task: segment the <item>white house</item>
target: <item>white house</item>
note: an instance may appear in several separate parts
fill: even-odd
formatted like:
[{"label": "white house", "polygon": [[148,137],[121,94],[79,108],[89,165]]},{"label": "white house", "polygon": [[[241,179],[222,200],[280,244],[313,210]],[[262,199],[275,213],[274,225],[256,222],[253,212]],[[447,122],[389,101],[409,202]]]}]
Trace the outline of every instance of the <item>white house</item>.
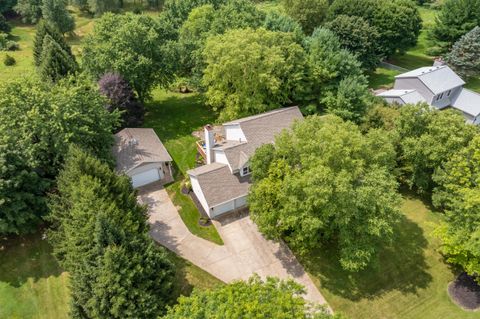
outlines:
[{"label": "white house", "polygon": [[210,218],[214,218],[226,213],[246,206],[248,190],[251,185],[249,159],[260,145],[274,142],[274,137],[284,129],[289,129],[295,120],[302,120],[303,117],[298,107],[289,107],[275,110],[262,114],[224,123],[220,132],[215,133],[213,127],[209,125],[204,127],[205,141],[206,165],[188,171],[193,191],[203,208]]},{"label": "white house", "polygon": [[115,144],[113,148],[113,153],[116,160],[116,171],[120,174],[125,174],[131,177],[133,187],[137,188],[154,182],[161,181],[165,183],[173,180],[172,177],[171,165],[172,159],[153,129],[147,128],[126,128],[115,134]]},{"label": "white house", "polygon": [[400,105],[409,104],[425,103],[438,109],[454,108],[462,112],[467,123],[480,124],[480,95],[470,90],[464,88],[465,82],[451,69],[445,65],[435,65],[430,67],[424,67],[396,76],[393,89],[378,94],[376,95],[382,97],[389,103],[396,103]]}]

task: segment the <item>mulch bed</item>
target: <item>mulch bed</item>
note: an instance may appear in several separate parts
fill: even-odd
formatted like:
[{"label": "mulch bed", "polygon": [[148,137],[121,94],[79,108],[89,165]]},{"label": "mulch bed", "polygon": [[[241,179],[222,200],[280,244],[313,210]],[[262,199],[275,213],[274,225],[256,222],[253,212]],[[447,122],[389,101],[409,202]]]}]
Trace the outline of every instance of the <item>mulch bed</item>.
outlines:
[{"label": "mulch bed", "polygon": [[453,301],[459,305],[463,308],[467,310],[475,310],[480,309],[480,285],[470,276],[465,273],[461,273],[448,287],[448,292]]}]

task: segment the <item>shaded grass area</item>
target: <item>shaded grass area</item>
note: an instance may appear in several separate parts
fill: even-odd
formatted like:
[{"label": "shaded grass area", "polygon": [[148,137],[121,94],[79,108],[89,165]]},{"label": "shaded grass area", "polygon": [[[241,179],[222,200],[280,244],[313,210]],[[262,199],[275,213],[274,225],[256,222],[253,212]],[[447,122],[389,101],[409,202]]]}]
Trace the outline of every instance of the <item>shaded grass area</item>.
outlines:
[{"label": "shaded grass area", "polygon": [[41,237],[41,232],[23,237],[4,238],[0,240],[0,318],[43,318],[47,319],[68,318],[69,297],[68,280],[68,274],[62,270],[51,253],[53,248]]},{"label": "shaded grass area", "polygon": [[369,74],[368,73],[369,81],[369,87],[375,89],[379,89],[381,88],[388,89],[392,88],[395,80],[395,76],[401,73],[401,72],[384,68],[379,67],[373,72]]},{"label": "shaded grass area", "polygon": [[201,226],[199,223],[200,214],[197,208],[190,197],[186,195],[181,192],[181,182],[176,182],[166,187],[166,189],[175,206],[177,206],[180,215],[183,221],[189,230],[195,235],[200,237],[211,241],[219,245],[224,245],[223,241],[218,233],[216,229],[213,225],[207,226]]},{"label": "shaded grass area", "polygon": [[[18,318],[41,319],[53,319],[68,318],[69,302],[69,288],[68,273],[63,271],[52,254],[52,248],[46,240],[42,238],[42,233],[38,232],[27,236],[4,238],[0,238],[0,319]],[[179,295],[189,295],[195,287],[202,289],[209,289],[224,284],[220,280],[187,261],[167,250],[168,256],[175,266],[176,271],[173,297],[175,301]]]},{"label": "shaded grass area", "polygon": [[153,92],[153,100],[146,105],[147,111],[144,126],[153,128],[166,147],[175,162],[176,178],[176,182],[166,187],[169,195],[175,205],[179,207],[179,212],[182,219],[188,228],[193,234],[218,244],[224,244],[220,236],[213,225],[206,226],[200,226],[198,222],[201,216],[198,210],[190,197],[181,193],[181,186],[184,179],[187,178],[186,173],[187,170],[195,167],[195,159],[197,151],[195,143],[197,139],[191,133],[206,124],[215,122],[217,116],[205,106],[202,95],[196,94],[183,94],[168,92],[164,90],[158,89]]},{"label": "shaded grass area", "polygon": [[326,298],[334,310],[343,312],[351,318],[365,319],[386,318],[411,318],[434,319],[479,318],[480,314],[462,310],[451,301],[447,292],[447,286],[455,277],[455,272],[445,263],[443,258],[438,251],[440,241],[431,234],[441,219],[440,214],[432,212],[430,207],[417,198],[405,194],[402,209],[403,215],[395,233],[395,239],[391,245],[384,247],[379,256],[377,266],[358,273],[350,273],[342,270],[338,262],[338,257],[334,249],[324,248],[300,259],[314,281]]}]

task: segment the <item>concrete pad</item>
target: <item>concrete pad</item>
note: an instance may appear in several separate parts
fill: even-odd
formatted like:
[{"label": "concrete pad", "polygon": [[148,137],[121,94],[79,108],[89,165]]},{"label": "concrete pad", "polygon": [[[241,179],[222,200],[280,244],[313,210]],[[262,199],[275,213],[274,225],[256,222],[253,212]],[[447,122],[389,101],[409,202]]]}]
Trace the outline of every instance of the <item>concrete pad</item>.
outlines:
[{"label": "concrete pad", "polygon": [[310,302],[328,305],[301,265],[285,244],[272,241],[265,239],[247,213],[229,216],[219,221],[213,222],[225,244],[220,246],[191,234],[181,219],[176,208],[171,201],[167,193],[161,185],[153,186],[140,190],[138,201],[148,206],[149,213],[150,233],[153,239],[162,245],[223,281],[227,283],[236,280],[246,280],[256,273],[263,278],[270,276],[284,279],[291,278],[304,286],[307,292],[304,298]]}]

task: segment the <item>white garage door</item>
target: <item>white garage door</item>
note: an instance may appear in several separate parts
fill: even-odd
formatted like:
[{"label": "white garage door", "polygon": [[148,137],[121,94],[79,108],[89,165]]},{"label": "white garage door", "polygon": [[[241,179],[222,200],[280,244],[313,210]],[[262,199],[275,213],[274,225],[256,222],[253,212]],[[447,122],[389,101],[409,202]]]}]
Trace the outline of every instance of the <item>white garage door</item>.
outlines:
[{"label": "white garage door", "polygon": [[134,188],[140,187],[151,183],[157,181],[161,179],[161,177],[159,173],[159,169],[155,168],[155,169],[148,170],[144,172],[138,173],[132,176],[132,184]]}]

